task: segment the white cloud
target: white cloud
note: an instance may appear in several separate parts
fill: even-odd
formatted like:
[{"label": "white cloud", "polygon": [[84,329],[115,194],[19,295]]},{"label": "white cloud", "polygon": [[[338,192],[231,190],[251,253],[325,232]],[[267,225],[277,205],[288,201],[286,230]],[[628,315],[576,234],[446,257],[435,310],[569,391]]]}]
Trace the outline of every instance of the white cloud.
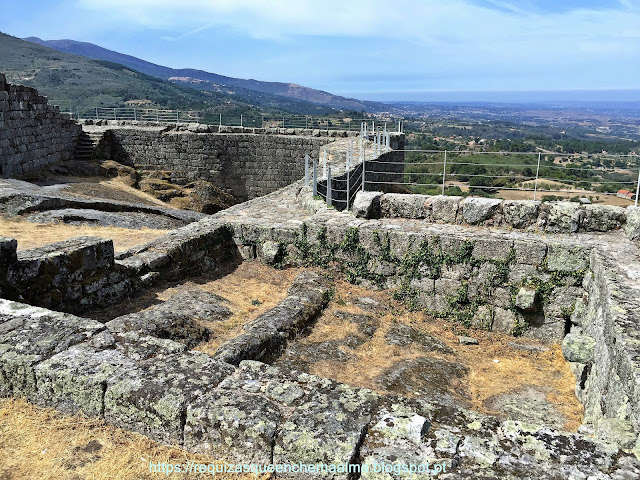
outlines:
[{"label": "white cloud", "polygon": [[[344,46],[341,62],[334,57],[334,68],[344,71],[357,54],[360,58],[351,62],[361,73],[387,71],[424,74],[433,78],[440,73],[467,82],[493,82],[499,77],[509,85],[536,88],[539,79],[546,83],[540,87],[560,86],[564,77],[567,84],[589,84],[592,76],[595,84],[618,84],[624,79],[625,85],[638,73],[637,60],[640,56],[640,12],[638,0],[620,0],[616,8],[596,10],[585,8],[551,13],[528,7],[534,2],[506,0],[487,0],[484,5],[472,0],[325,0],[321,2],[304,0],[76,0],[77,7],[92,15],[97,13],[130,28],[143,30],[151,28],[161,30],[165,39],[176,40],[197,35],[202,39],[207,30],[231,29],[246,37],[263,40],[281,39],[289,44],[283,51],[295,44],[299,70],[317,75],[318,54],[324,50],[322,37],[332,37],[332,49],[340,41]],[[308,58],[301,56],[300,50],[308,44]],[[362,50],[362,40],[371,45],[370,49]],[[520,78],[510,82],[509,75]]]}]

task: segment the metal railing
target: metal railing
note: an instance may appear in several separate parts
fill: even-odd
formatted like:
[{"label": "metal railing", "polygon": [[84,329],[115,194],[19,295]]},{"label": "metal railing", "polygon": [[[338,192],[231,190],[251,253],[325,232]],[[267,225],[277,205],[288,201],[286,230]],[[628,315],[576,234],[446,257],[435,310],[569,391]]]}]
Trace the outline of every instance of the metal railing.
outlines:
[{"label": "metal railing", "polygon": [[[471,194],[488,195],[516,198],[512,191],[531,192],[531,196],[535,201],[543,194],[560,194],[578,196],[615,196],[634,201],[637,207],[640,190],[640,159],[638,155],[583,154],[570,154],[551,152],[495,152],[416,150],[397,150],[404,153],[404,161],[393,162],[377,159],[367,161],[373,166],[366,173],[384,175],[388,178],[384,181],[365,181],[365,187],[387,185],[411,193],[421,193],[435,195],[458,195]],[[381,168],[393,164],[398,171],[394,172]]]},{"label": "metal railing", "polygon": [[146,122],[165,124],[196,123],[229,127],[260,128],[288,128],[318,130],[326,131],[339,130],[353,131],[361,128],[362,122],[367,122],[373,130],[381,128],[400,131],[402,124],[401,120],[389,117],[380,119],[370,118],[359,118],[328,116],[281,116],[254,114],[239,114],[214,112],[202,110],[159,109],[142,106],[80,108],[72,106],[70,102],[65,100],[49,100],[50,105],[58,106],[61,112],[67,113],[76,119],[109,120],[118,120]]},{"label": "metal railing", "polygon": [[[358,192],[365,189],[368,162],[380,157],[383,153],[391,151],[390,133],[384,124],[376,126],[370,122],[361,122],[360,129],[360,136],[356,139],[351,139],[346,147],[344,165],[334,164],[333,166],[328,164],[328,152],[324,146],[319,161],[305,154],[305,185],[312,188],[313,197],[318,196],[324,200],[327,206],[341,210],[350,208]],[[322,163],[322,173],[318,172]]]}]

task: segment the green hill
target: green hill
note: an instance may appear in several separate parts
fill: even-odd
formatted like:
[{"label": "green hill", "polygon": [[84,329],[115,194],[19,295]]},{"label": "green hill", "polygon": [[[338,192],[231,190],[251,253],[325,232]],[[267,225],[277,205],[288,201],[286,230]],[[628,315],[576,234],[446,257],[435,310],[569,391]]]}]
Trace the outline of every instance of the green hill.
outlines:
[{"label": "green hill", "polygon": [[113,62],[90,59],[82,56],[64,53],[8,35],[0,33],[0,72],[5,73],[9,82],[34,87],[42,94],[59,104],[81,110],[101,106],[122,106],[128,101],[149,101],[151,107],[176,109],[193,109],[237,114],[288,113],[322,115],[333,113],[334,109],[306,102],[292,100],[261,92],[257,92],[236,87],[231,88],[220,88],[216,91],[201,91],[179,85],[147,75]]},{"label": "green hill", "polygon": [[85,56],[89,58],[114,62],[146,74],[186,86],[200,90],[216,91],[220,87],[253,91],[277,96],[281,99],[286,98],[290,100],[308,102],[343,110],[386,111],[388,107],[379,103],[347,98],[296,84],[280,82],[268,82],[249,79],[241,79],[195,69],[182,68],[176,69],[152,63],[135,57],[110,50],[90,43],[71,40],[45,40],[35,37],[29,37],[24,39],[63,52]]}]

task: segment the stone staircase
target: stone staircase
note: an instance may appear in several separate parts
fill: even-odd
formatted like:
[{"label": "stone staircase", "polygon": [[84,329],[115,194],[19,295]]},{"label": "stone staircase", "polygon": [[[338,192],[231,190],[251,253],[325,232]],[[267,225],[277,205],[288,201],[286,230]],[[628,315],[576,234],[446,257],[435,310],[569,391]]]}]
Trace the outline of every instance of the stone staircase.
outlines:
[{"label": "stone staircase", "polygon": [[89,160],[94,159],[96,148],[104,135],[104,131],[87,131],[83,130],[79,136],[74,151],[74,160]]}]

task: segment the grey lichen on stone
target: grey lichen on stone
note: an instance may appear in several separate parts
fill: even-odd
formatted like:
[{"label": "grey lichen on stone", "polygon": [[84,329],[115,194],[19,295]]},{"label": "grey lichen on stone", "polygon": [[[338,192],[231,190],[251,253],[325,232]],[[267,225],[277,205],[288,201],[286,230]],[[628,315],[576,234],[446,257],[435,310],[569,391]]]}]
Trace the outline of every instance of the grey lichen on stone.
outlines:
[{"label": "grey lichen on stone", "polygon": [[626,208],[626,214],[625,233],[627,237],[631,240],[640,240],[640,207],[630,206]]},{"label": "grey lichen on stone", "polygon": [[187,410],[187,406],[209,392],[227,376],[233,373],[234,367],[218,361],[203,353],[190,351],[158,357],[139,363],[139,367],[136,371],[124,372],[110,383],[105,394],[105,419],[114,425],[141,433],[159,441],[180,443],[182,439],[183,420]]},{"label": "grey lichen on stone", "polygon": [[199,395],[190,402],[187,409],[184,430],[184,445],[188,450],[234,461],[241,459],[242,463],[269,464],[275,462],[272,455],[276,433],[282,421],[282,415],[278,406],[261,395],[246,393],[240,390],[215,390]]},{"label": "grey lichen on stone", "polygon": [[534,226],[536,223],[540,202],[525,200],[506,200],[501,204],[505,222],[508,225],[518,229]]},{"label": "grey lichen on stone", "polygon": [[81,344],[64,351],[37,365],[35,369],[38,388],[36,399],[36,403],[43,406],[52,407],[69,414],[74,414],[80,411],[89,416],[102,416],[104,411],[104,393],[108,383],[117,376],[136,369],[135,362],[116,350],[97,350],[87,344]]},{"label": "grey lichen on stone", "polygon": [[492,217],[498,210],[502,202],[503,201],[499,199],[467,197],[461,202],[462,216],[465,222],[472,225],[479,224]]},{"label": "grey lichen on stone", "polygon": [[585,214],[584,210],[580,204],[571,202],[550,202],[548,203],[543,203],[540,207],[541,212],[540,219],[544,224],[545,231],[553,233],[573,233],[577,232],[581,225]]},{"label": "grey lichen on stone", "polygon": [[521,287],[518,292],[515,302],[516,307],[523,311],[528,312],[535,311],[536,309],[537,291],[534,289],[525,287]]},{"label": "grey lichen on stone", "polygon": [[584,229],[587,231],[592,231],[605,232],[619,229],[625,224],[626,220],[625,209],[619,206],[607,205],[585,205],[585,216],[583,222]]},{"label": "grey lichen on stone", "polygon": [[593,362],[595,353],[596,341],[593,337],[586,335],[581,335],[570,333],[564,337],[562,344],[562,352],[567,361],[585,364],[589,364]]},{"label": "grey lichen on stone", "polygon": [[575,245],[556,243],[551,243],[548,247],[548,251],[546,257],[547,267],[550,271],[573,272],[581,270],[587,267],[589,263],[589,254],[586,248]]},{"label": "grey lichen on stone", "polygon": [[[370,390],[354,388],[346,385],[338,384],[331,389],[313,392],[296,410],[283,425],[277,436],[273,459],[274,463],[317,463],[336,464],[355,463],[356,455],[371,418],[372,410],[378,398],[377,394]],[[282,478],[296,478],[285,473]],[[330,475],[323,478],[345,478]]]}]

